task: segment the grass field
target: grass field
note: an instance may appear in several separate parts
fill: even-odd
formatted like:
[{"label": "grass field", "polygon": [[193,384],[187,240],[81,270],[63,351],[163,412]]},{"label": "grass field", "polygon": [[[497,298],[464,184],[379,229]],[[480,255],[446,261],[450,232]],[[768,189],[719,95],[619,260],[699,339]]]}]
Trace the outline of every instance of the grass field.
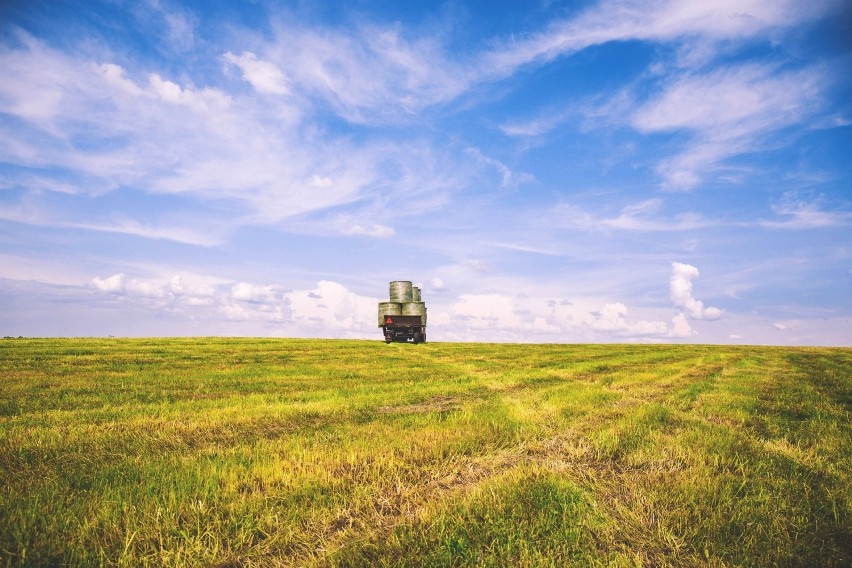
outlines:
[{"label": "grass field", "polygon": [[852,349],[683,346],[447,344],[403,345],[373,341],[238,339],[0,339],[0,557],[2,565],[329,566],[395,565],[416,566],[639,566],[849,566],[852,561],[852,425]]}]

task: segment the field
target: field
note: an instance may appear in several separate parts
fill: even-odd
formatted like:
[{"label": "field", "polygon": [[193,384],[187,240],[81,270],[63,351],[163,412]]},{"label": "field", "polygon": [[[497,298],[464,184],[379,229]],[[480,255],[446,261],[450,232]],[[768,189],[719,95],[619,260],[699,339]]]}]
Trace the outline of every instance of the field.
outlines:
[{"label": "field", "polygon": [[371,341],[196,338],[190,339],[0,339],[0,565],[140,566],[357,566],[368,565],[587,566],[849,566],[852,561],[852,349],[695,346],[428,344],[415,346]]}]

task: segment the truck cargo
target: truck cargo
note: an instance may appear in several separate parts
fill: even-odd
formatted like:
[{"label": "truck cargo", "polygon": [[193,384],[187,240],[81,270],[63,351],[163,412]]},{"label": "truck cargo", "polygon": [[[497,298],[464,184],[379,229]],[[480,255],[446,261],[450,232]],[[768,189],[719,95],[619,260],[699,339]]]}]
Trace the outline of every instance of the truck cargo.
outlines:
[{"label": "truck cargo", "polygon": [[413,287],[411,281],[392,281],[389,286],[389,301],[378,303],[378,326],[382,328],[385,341],[389,343],[393,342],[424,343],[426,339],[426,326],[427,320],[425,303],[421,298],[421,290],[417,287]]}]

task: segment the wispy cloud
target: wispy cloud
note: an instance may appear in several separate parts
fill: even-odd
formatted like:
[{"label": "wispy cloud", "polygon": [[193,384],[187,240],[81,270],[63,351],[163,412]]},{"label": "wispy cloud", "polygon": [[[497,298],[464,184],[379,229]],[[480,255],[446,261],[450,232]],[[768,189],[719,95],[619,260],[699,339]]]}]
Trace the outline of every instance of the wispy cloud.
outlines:
[{"label": "wispy cloud", "polygon": [[[410,141],[400,144],[378,139],[362,144],[321,132],[300,122],[304,110],[285,100],[269,108],[250,97],[210,87],[198,87],[152,72],[137,78],[115,63],[92,61],[53,49],[24,33],[21,47],[4,49],[0,54],[0,66],[11,71],[13,78],[0,84],[0,111],[24,121],[24,129],[3,123],[0,152],[5,160],[32,168],[64,172],[65,178],[86,179],[86,184],[64,188],[66,192],[96,194],[122,187],[137,187],[150,193],[183,195],[201,202],[216,200],[239,203],[240,214],[231,218],[232,223],[248,220],[270,223],[366,199],[384,202],[402,194],[409,209],[439,202],[441,193],[459,185],[453,169],[433,165],[434,151]],[[272,64],[245,52],[240,56],[225,54],[229,62],[240,67],[248,81],[265,94],[283,94],[287,82]],[[99,223],[77,222],[77,226],[103,230],[116,230],[159,238],[168,233],[129,222],[110,227]],[[182,242],[199,241],[186,235],[171,234]],[[9,179],[7,183],[26,185],[23,179]]]},{"label": "wispy cloud", "polygon": [[720,41],[753,37],[796,25],[820,16],[838,5],[839,1],[812,2],[805,6],[794,0],[771,1],[761,0],[706,2],[699,0],[672,0],[650,3],[640,0],[611,0],[595,4],[577,16],[551,24],[546,31],[506,42],[487,54],[481,67],[496,75],[508,75],[519,67],[536,62],[544,62],[593,46],[615,41],[639,40],[662,41]]},{"label": "wispy cloud", "polygon": [[543,113],[530,119],[522,120],[515,120],[511,122],[505,123],[499,126],[500,130],[508,136],[517,137],[537,137],[549,132],[577,113],[576,109],[571,110],[553,111]]},{"label": "wispy cloud", "polygon": [[348,226],[343,229],[343,234],[352,235],[357,235],[382,238],[392,237],[395,233],[395,230],[391,227],[379,224],[378,223],[365,227],[359,224]]},{"label": "wispy cloud", "polygon": [[592,213],[579,206],[566,203],[562,204],[556,208],[553,215],[556,224],[565,228],[587,231],[626,231],[649,232],[663,232],[686,231],[711,226],[713,222],[704,218],[700,214],[692,212],[680,213],[672,217],[663,214],[664,199],[659,198],[653,198],[624,206],[616,216],[608,216]]},{"label": "wispy cloud", "polygon": [[700,184],[710,174],[725,170],[728,158],[788,143],[767,139],[790,126],[818,120],[824,106],[821,96],[829,82],[825,68],[815,65],[799,69],[786,69],[770,62],[738,65],[716,61],[730,51],[730,42],[765,36],[794,28],[837,9],[839,2],[829,1],[804,4],[791,1],[706,2],[698,1],[644,2],[616,0],[595,5],[576,17],[552,24],[547,31],[507,43],[490,53],[483,68],[494,68],[497,75],[509,75],[522,66],[539,65],[593,46],[616,41],[640,40],[673,44],[678,52],[676,73],[661,80],[659,87],[647,78],[634,86],[641,96],[627,89],[605,104],[585,102],[586,108],[553,109],[532,119],[504,123],[500,128],[508,136],[533,137],[545,134],[579,112],[596,118],[588,126],[626,124],[645,134],[680,131],[691,136],[682,150],[658,162],[656,169],[666,190],[688,190]]},{"label": "wispy cloud", "polygon": [[479,148],[470,147],[465,150],[465,153],[470,156],[478,163],[494,170],[499,174],[500,180],[499,188],[507,188],[534,181],[534,176],[528,173],[514,171],[502,162],[484,154]]},{"label": "wispy cloud", "polygon": [[225,61],[240,68],[243,78],[251,84],[258,92],[276,95],[286,95],[290,93],[289,82],[286,76],[272,63],[258,59],[254,53],[248,51],[236,56],[229,51],[222,56]]},{"label": "wispy cloud", "polygon": [[683,151],[662,161],[657,168],[667,189],[689,189],[698,184],[705,173],[724,167],[724,160],[736,155],[763,149],[766,137],[812,117],[821,108],[820,95],[825,80],[823,68],[815,67],[791,71],[781,70],[771,65],[748,64],[703,72],[677,76],[657,94],[633,111],[630,121],[635,128],[644,133],[683,131],[690,133],[692,138]]},{"label": "wispy cloud", "polygon": [[318,96],[340,115],[350,122],[369,124],[404,121],[407,115],[453,99],[466,90],[471,84],[466,68],[453,60],[438,39],[427,36],[416,37],[395,26],[365,24],[355,28],[304,27],[280,19],[275,27],[275,39],[264,47],[268,59],[293,79],[293,88],[305,93]]},{"label": "wispy cloud", "polygon": [[852,212],[841,210],[826,210],[820,198],[804,199],[793,193],[788,192],[784,195],[782,200],[772,206],[772,210],[782,219],[778,220],[762,220],[758,222],[760,226],[771,229],[784,229],[799,230],[835,227],[852,224]]},{"label": "wispy cloud", "polygon": [[130,235],[151,239],[172,241],[178,243],[208,247],[219,245],[225,241],[224,235],[216,235],[213,231],[209,230],[202,232],[193,228],[182,226],[147,225],[132,219],[123,218],[106,223],[51,223],[50,226],[57,228],[69,228],[111,233]]}]

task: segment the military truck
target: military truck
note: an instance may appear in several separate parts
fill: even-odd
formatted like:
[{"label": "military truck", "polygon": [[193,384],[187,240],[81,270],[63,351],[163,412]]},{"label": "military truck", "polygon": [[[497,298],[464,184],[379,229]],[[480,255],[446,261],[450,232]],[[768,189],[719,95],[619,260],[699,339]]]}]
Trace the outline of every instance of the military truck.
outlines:
[{"label": "military truck", "polygon": [[378,326],[382,328],[386,343],[397,342],[422,343],[426,342],[426,329],[427,319],[425,302],[422,301],[420,288],[412,286],[411,281],[392,281],[389,285],[389,301],[378,303]]}]

